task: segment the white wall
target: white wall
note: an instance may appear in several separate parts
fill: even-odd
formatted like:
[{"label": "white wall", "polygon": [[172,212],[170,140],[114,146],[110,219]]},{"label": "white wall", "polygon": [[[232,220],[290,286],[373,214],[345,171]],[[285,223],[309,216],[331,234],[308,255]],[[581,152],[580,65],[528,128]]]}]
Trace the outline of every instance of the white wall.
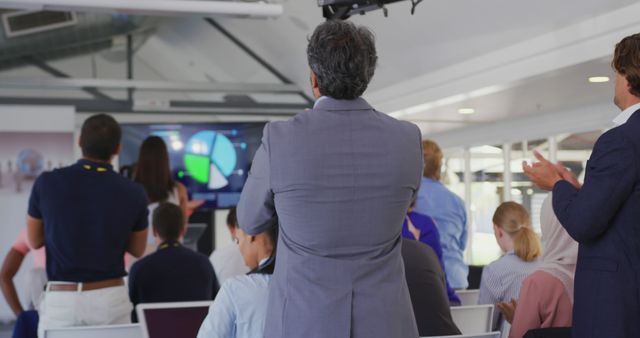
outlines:
[{"label": "white wall", "polygon": [[[17,154],[22,150],[29,148],[35,149],[43,155],[46,169],[49,161],[54,168],[60,165],[67,165],[74,160],[72,152],[74,109],[71,107],[13,106],[0,106],[0,170],[2,174],[0,194],[0,256],[2,260],[11,247],[18,234],[25,226],[25,218],[30,190],[34,180],[21,180],[21,192],[16,191],[16,178],[7,174],[7,161],[12,160],[14,171]],[[14,281],[17,286],[20,298],[25,300],[25,293],[22,287],[25,283],[26,271],[33,266],[33,260],[28,256]],[[0,321],[7,321],[13,319],[13,314],[3,299],[0,303]]]},{"label": "white wall", "polygon": [[226,218],[228,214],[228,210],[216,210],[214,214],[215,224],[215,230],[214,228],[215,236],[215,246],[216,250],[224,247],[228,245],[235,245],[232,240],[228,229],[226,223]]}]

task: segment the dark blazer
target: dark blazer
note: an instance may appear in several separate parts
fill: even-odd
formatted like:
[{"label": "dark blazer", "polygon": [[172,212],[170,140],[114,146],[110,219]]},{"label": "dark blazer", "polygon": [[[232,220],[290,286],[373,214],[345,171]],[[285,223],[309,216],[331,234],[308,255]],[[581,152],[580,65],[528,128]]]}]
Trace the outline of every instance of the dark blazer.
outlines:
[{"label": "dark blazer", "polygon": [[[212,265],[206,256],[184,247],[176,242],[166,242],[159,246],[156,252],[143,258],[134,264],[130,270],[128,283],[130,300],[134,306],[141,303],[201,301],[214,300],[219,287]],[[137,321],[135,309],[132,313],[132,321]]]},{"label": "dark blazer", "polygon": [[451,316],[449,301],[445,284],[445,276],[437,256],[433,249],[427,245],[415,240],[402,239],[402,256],[405,267],[405,274],[420,336],[433,336],[456,335],[460,333]]},{"label": "dark blazer", "polygon": [[557,182],[553,190],[553,207],[558,218],[568,232],[580,245],[575,280],[573,324],[573,337],[585,338],[616,337],[640,337],[640,144],[640,114],[637,110],[625,124],[610,130],[600,137],[587,164],[584,186],[578,191],[566,181]]}]

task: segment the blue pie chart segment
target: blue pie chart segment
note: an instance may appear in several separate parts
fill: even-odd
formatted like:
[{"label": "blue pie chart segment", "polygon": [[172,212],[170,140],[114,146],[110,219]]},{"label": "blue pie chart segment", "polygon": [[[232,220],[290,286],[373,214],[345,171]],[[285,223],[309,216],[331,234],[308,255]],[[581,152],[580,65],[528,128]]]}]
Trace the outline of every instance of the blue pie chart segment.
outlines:
[{"label": "blue pie chart segment", "polygon": [[222,188],[228,185],[229,183],[227,178],[232,175],[237,164],[237,155],[233,143],[225,136],[219,133],[212,131],[202,131],[193,135],[188,142],[185,151],[184,163],[187,171],[193,179],[202,184],[207,184],[209,189],[214,190]]},{"label": "blue pie chart segment", "polygon": [[237,161],[237,157],[235,149],[232,143],[228,138],[221,134],[217,134],[213,148],[212,155],[212,161],[218,168],[224,176],[230,176],[233,172],[236,166]]}]

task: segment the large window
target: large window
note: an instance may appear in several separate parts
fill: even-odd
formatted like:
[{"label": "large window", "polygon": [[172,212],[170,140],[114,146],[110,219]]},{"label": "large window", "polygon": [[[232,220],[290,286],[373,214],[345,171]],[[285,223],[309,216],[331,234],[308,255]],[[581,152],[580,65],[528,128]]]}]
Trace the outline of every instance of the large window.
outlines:
[{"label": "large window", "polygon": [[597,139],[603,132],[599,130],[590,132],[556,135],[552,137],[513,142],[501,145],[486,145],[461,149],[445,150],[444,183],[454,192],[465,200],[468,212],[469,243],[465,257],[470,265],[485,265],[500,257],[501,253],[494,236],[492,218],[494,211],[503,201],[512,200],[522,204],[531,214],[534,230],[540,233],[540,210],[547,193],[534,186],[523,173],[522,161],[533,161],[533,151],[537,150],[546,157],[554,161],[560,161],[583,179],[585,164]]}]

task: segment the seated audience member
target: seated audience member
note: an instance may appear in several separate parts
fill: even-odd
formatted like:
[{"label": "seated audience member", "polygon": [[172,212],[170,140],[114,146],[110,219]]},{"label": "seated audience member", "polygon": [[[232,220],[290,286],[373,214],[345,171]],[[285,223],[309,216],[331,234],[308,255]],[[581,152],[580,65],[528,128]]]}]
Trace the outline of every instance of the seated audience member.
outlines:
[{"label": "seated audience member", "polygon": [[513,300],[508,303],[499,303],[498,308],[512,324],[509,338],[520,338],[531,329],[554,327],[570,327],[572,323],[573,293],[574,279],[578,250],[578,243],[571,238],[555,216],[551,203],[551,194],[544,201],[541,213],[541,220],[542,240],[544,248],[541,265],[530,275],[523,282],[517,302]]},{"label": "seated audience member", "polygon": [[429,246],[414,240],[402,239],[402,257],[404,262],[406,279],[420,336],[433,336],[454,335],[461,334],[451,316],[451,312],[445,284],[445,275],[435,251]]},{"label": "seated audience member", "polygon": [[[495,304],[509,301],[513,298],[517,298],[523,281],[539,264],[538,259],[541,252],[540,241],[531,227],[531,222],[529,214],[523,206],[514,202],[504,202],[496,210],[493,216],[494,232],[496,240],[504,255],[484,268],[481,279],[478,304]],[[502,324],[502,317],[496,312],[494,319],[494,329],[498,329]]]},{"label": "seated audience member", "polygon": [[[33,249],[29,247],[26,228],[21,231],[12,247],[7,254],[3,262],[0,272],[0,286],[8,305],[17,317],[25,310],[20,302],[13,280],[24,261],[25,256]],[[44,290],[47,280],[45,268],[46,260],[44,247],[33,251],[33,267],[28,273],[26,286],[27,292],[28,309],[37,309],[38,307],[40,298]]]},{"label": "seated audience member", "polygon": [[248,338],[263,337],[266,317],[269,292],[269,283],[275,267],[275,248],[277,241],[277,229],[273,227],[256,235],[248,235],[239,227],[236,231],[239,249],[246,264],[253,270],[246,275],[237,276],[229,279],[223,284],[198,333],[198,338]]},{"label": "seated audience member", "polygon": [[[417,240],[431,247],[436,253],[441,266],[444,271],[445,268],[445,264],[443,260],[443,253],[440,240],[440,235],[435,223],[431,217],[411,210],[415,205],[415,199],[412,203],[408,213],[405,217],[402,233],[403,237],[412,240]],[[459,298],[455,293],[453,289],[449,284],[445,274],[445,280],[448,298],[451,305],[456,306],[462,304]]]},{"label": "seated audience member", "polygon": [[440,238],[443,251],[443,258],[447,280],[454,289],[466,289],[468,285],[468,267],[464,261],[464,252],[466,248],[468,236],[467,225],[467,216],[464,202],[461,198],[449,190],[441,181],[443,154],[438,144],[431,140],[422,140],[424,170],[416,202],[415,211],[428,215],[433,218],[440,234]]},{"label": "seated audience member", "polygon": [[[141,259],[132,266],[129,276],[129,296],[134,306],[141,303],[199,301],[212,300],[217,292],[218,286],[213,269],[206,256],[184,247],[179,243],[185,232],[185,218],[181,208],[173,203],[162,203],[153,211],[152,224],[153,232],[157,245],[157,251]],[[135,311],[133,317],[135,322]]]},{"label": "seated audience member", "polygon": [[[232,277],[245,274],[250,270],[245,264],[242,256],[237,245],[228,245],[220,249],[217,249],[211,254],[210,259],[212,265],[215,271],[218,282],[223,285],[226,280]],[[228,229],[234,242],[237,240],[236,232],[239,227],[238,225],[236,213],[236,208],[234,207],[229,210],[226,221]]]}]

